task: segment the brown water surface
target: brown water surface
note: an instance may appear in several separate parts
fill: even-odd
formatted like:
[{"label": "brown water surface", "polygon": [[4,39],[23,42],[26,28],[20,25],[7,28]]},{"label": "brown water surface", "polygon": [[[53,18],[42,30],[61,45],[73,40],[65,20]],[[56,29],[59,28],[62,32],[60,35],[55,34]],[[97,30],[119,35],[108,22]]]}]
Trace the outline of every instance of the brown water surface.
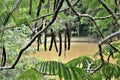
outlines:
[{"label": "brown water surface", "polygon": [[[71,60],[72,59],[77,58],[77,57],[85,55],[93,57],[92,56],[98,51],[98,47],[97,43],[91,43],[77,42],[71,42],[71,48],[68,52],[68,49],[66,52],[66,56],[64,55],[65,51],[64,53],[64,47],[62,50],[62,54],[59,58],[58,54],[55,49],[53,45],[53,47],[51,51],[47,50],[47,51],[42,50],[38,51],[35,53],[30,53],[29,56],[32,57],[38,57],[44,60],[48,60],[51,61],[55,60],[60,61],[65,63]],[[35,44],[34,44],[30,47],[35,47]],[[49,49],[49,44],[48,47]]]}]

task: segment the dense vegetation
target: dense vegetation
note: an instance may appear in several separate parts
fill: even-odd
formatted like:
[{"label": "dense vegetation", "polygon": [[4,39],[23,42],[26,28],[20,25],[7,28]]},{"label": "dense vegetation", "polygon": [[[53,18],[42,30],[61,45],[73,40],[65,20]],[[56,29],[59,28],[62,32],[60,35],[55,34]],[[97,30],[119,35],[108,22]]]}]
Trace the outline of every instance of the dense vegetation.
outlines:
[{"label": "dense vegetation", "polygon": [[[116,79],[116,80],[120,79],[120,71],[119,73],[120,67],[120,43],[119,38],[120,30],[119,32],[120,20],[119,22],[120,16],[119,18],[120,12],[120,1],[118,0],[91,0],[91,2],[88,0],[33,0],[0,0],[0,46],[1,56],[0,60],[1,64],[0,79],[5,80],[44,80],[50,76],[51,79],[58,78],[56,79],[73,80],[103,80],[103,79],[107,80]],[[52,30],[54,31],[53,37],[55,33],[60,39],[61,41],[61,33],[67,31],[66,33],[68,37],[68,43],[70,43],[70,39],[69,30],[66,26],[66,24],[68,28],[71,24],[71,34],[74,36],[88,36],[99,39],[98,47],[99,45],[99,51],[95,53],[94,57],[99,57],[99,59],[95,59],[85,56],[81,56],[68,62],[68,63],[64,64],[60,62],[54,61],[44,61],[40,59],[36,59],[28,57],[24,58],[19,61],[20,58],[23,53],[26,53],[30,51],[36,51],[36,47],[35,49],[31,49],[29,48],[31,44],[35,41],[37,41],[38,42],[37,49],[39,52],[39,41],[42,34],[44,35],[43,38],[45,38],[45,35],[47,31],[53,33]],[[108,59],[112,58],[116,60],[116,62],[115,63],[111,63]],[[108,44],[106,46],[102,48],[102,46],[103,42],[104,43]],[[68,50],[70,49],[70,45],[68,45]],[[61,54],[61,52],[59,52],[59,57]],[[52,42],[54,42],[54,36]],[[60,47],[61,51],[62,47]],[[60,45],[62,45],[61,42]]]}]

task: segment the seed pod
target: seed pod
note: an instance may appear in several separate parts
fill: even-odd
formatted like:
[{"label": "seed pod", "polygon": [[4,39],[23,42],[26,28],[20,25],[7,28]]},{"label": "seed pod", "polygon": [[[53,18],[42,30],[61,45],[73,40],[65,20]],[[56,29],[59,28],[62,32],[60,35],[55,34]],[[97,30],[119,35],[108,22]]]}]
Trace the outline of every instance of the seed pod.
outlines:
[{"label": "seed pod", "polygon": [[71,40],[69,36],[68,39],[68,50],[70,50]]},{"label": "seed pod", "polygon": [[38,36],[37,45],[37,51],[39,51],[40,43],[40,35]]},{"label": "seed pod", "polygon": [[64,38],[64,48],[66,52],[67,44],[67,37],[66,33],[67,35],[66,31],[65,29]]},{"label": "seed pod", "polygon": [[[40,17],[39,16],[40,10],[41,12],[42,2],[44,0],[39,0],[39,4],[37,8],[36,18]],[[35,23],[35,27],[37,27],[38,22],[36,20]]]},{"label": "seed pod", "polygon": [[42,0],[39,0],[39,4],[37,8],[37,12],[36,16],[39,17],[39,15],[41,8],[42,4]]},{"label": "seed pod", "polygon": [[68,42],[68,50],[70,50],[70,46],[71,38],[71,24],[70,23],[66,23],[66,32],[67,30],[66,34],[67,32]]},{"label": "seed pod", "polygon": [[66,53],[67,45],[67,38],[66,31],[65,29],[64,36],[64,57],[66,57]]},{"label": "seed pod", "polygon": [[54,32],[54,43],[56,51],[58,52],[57,44],[56,41],[56,37]]},{"label": "seed pod", "polygon": [[46,52],[47,48],[47,35],[45,31],[45,36],[44,45],[44,49]]},{"label": "seed pod", "polygon": [[53,29],[51,29],[51,40],[50,44],[49,51],[51,51],[53,43],[54,36],[53,33]]},{"label": "seed pod", "polygon": [[59,56],[61,56],[62,50],[62,38],[60,30],[59,32]]},{"label": "seed pod", "polygon": [[1,67],[4,67],[6,63],[6,51],[4,45],[3,47],[2,56],[2,60]]},{"label": "seed pod", "polygon": [[32,10],[32,0],[30,0],[30,5],[29,10],[29,14],[31,14]]}]

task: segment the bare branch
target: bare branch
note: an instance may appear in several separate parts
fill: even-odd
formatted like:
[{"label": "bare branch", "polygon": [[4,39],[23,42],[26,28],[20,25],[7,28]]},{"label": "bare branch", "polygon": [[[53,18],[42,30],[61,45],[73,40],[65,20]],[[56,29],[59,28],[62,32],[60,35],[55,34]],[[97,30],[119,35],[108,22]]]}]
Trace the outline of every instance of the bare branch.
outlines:
[{"label": "bare branch", "polygon": [[114,20],[115,18],[116,23],[118,23],[117,20],[118,20],[113,10],[102,0],[98,0],[104,7],[112,16]]},{"label": "bare branch", "polygon": [[[79,15],[75,10],[69,1],[70,0],[66,0],[66,1],[68,5],[75,14],[77,16],[79,17],[77,18],[80,18]],[[78,1],[79,3],[79,0]]]},{"label": "bare branch", "polygon": [[[35,19],[31,20],[27,22],[24,22],[13,26],[7,27],[3,30],[6,30],[10,28],[16,28],[14,27],[18,26],[22,24],[26,24],[27,23],[36,21],[44,18],[50,16],[54,14],[55,13],[49,13],[51,14],[47,14]],[[68,8],[70,7],[63,9],[58,12],[63,12],[71,8]],[[78,0],[71,6],[75,6],[78,2],[80,0]]]},{"label": "bare branch", "polygon": [[[107,19],[112,17],[112,15],[107,15],[109,16],[99,17],[94,17],[94,20],[102,20]],[[116,13],[115,15],[119,16],[120,14],[120,13]]]},{"label": "bare branch", "polygon": [[116,36],[120,35],[120,31],[116,31],[118,32],[113,33],[105,38],[101,41],[98,43],[100,45],[104,43],[111,38],[112,38]]},{"label": "bare branch", "polygon": [[[116,31],[118,32],[113,33],[105,38],[101,41],[98,43],[99,49],[99,54],[101,58],[102,63],[101,64],[100,66],[99,66],[95,69],[94,70],[92,73],[94,73],[102,67],[105,63],[102,53],[102,47],[101,47],[103,43],[107,42],[108,39],[109,41],[109,39],[114,37],[120,35],[120,31]],[[109,55],[109,57],[110,57],[110,56]]]},{"label": "bare branch", "polygon": [[51,26],[54,21],[55,21],[60,9],[61,9],[62,5],[64,1],[65,0],[61,0],[59,4],[57,9],[55,11],[53,15],[53,16],[52,20],[48,23],[44,29],[40,31],[36,34],[35,35],[29,43],[22,49],[21,49],[17,58],[13,65],[10,67],[14,68],[18,62],[23,52],[34,42],[38,35],[42,33],[50,26]]},{"label": "bare branch", "polygon": [[3,24],[3,25],[7,25],[6,24],[8,21],[13,12],[16,10],[22,0],[17,0],[14,5],[13,7],[8,14]]}]

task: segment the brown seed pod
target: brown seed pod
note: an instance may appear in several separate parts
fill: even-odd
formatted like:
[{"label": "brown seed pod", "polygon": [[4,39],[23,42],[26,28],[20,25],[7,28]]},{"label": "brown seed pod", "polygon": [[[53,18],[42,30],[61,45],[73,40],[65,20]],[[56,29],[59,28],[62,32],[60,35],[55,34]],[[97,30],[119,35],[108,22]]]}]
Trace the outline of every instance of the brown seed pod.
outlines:
[{"label": "brown seed pod", "polygon": [[2,51],[3,49],[2,54],[2,58],[1,67],[4,67],[6,63],[6,51],[4,45],[3,47]]},{"label": "brown seed pod", "polygon": [[64,38],[64,48],[66,52],[67,44],[67,37],[66,33],[67,35],[66,31],[65,29]]},{"label": "brown seed pod", "polygon": [[69,23],[66,23],[66,32],[68,39],[68,50],[70,50],[71,37],[71,23],[67,22]]},{"label": "brown seed pod", "polygon": [[37,51],[39,51],[40,43],[40,35],[38,36],[37,45]]},{"label": "brown seed pod", "polygon": [[37,8],[37,12],[36,15],[38,18],[41,8],[42,4],[42,0],[39,0],[39,4]]},{"label": "brown seed pod", "polygon": [[44,49],[46,52],[47,48],[47,34],[45,32],[45,36],[44,45]]},{"label": "brown seed pod", "polygon": [[50,44],[49,51],[51,51],[53,44],[54,37],[53,33],[53,29],[51,29],[51,40]]},{"label": "brown seed pod", "polygon": [[53,38],[54,42],[55,48],[58,53],[58,51],[56,39],[55,32],[54,34],[54,40]]},{"label": "brown seed pod", "polygon": [[65,29],[64,36],[64,57],[66,57],[66,53],[67,45],[67,38],[66,31]]},{"label": "brown seed pod", "polygon": [[30,15],[32,12],[32,0],[30,0],[29,12]]},{"label": "brown seed pod", "polygon": [[[36,18],[38,18],[40,13],[43,1],[44,0],[39,0],[39,4],[37,8]],[[36,20],[35,23],[35,27],[37,27],[38,22]]]},{"label": "brown seed pod", "polygon": [[62,50],[62,38],[60,30],[59,32],[59,56],[61,56]]}]

